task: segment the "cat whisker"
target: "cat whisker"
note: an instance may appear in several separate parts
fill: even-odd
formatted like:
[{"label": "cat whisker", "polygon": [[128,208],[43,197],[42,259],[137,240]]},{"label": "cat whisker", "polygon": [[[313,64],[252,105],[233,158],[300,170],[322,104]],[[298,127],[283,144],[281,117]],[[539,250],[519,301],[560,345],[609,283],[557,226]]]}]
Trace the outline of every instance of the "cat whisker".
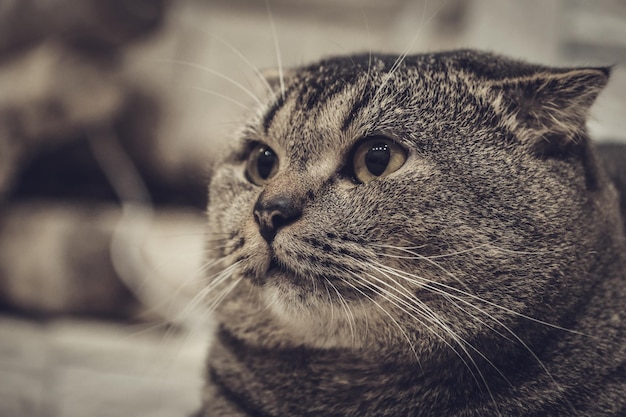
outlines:
[{"label": "cat whisker", "polygon": [[330,280],[326,279],[326,281],[331,287],[335,292],[340,303],[346,315],[348,321],[349,329],[350,327],[351,338],[353,345],[356,344],[356,336],[355,329],[356,323],[355,318],[346,301],[344,297],[338,290],[336,287]]},{"label": "cat whisker", "polygon": [[330,284],[329,280],[325,277],[324,278],[324,287],[326,290],[330,307],[331,317],[331,321],[334,321],[334,315],[335,317],[334,309],[334,305],[330,291],[328,285],[325,284]]},{"label": "cat whisker", "polygon": [[[181,330],[189,332],[184,338],[188,338],[194,328],[203,326],[197,326],[193,323],[198,322],[206,323],[206,315],[200,314],[196,315],[194,320],[190,320],[191,312],[196,307],[190,308],[190,304],[182,308],[179,303],[171,303],[175,300],[180,300],[184,288],[194,284],[202,283],[203,279],[197,279],[197,277],[207,270],[219,263],[222,259],[214,259],[203,264],[195,271],[187,276],[173,292],[159,302],[150,306],[150,310],[156,311],[159,316],[164,316],[164,321],[151,327],[156,328],[163,326],[168,326],[161,339],[161,345],[165,344],[171,339],[175,339],[173,332]],[[186,303],[194,303],[197,297],[193,297]],[[213,275],[218,275],[221,273],[217,273]]]},{"label": "cat whisker", "polygon": [[406,251],[422,249],[428,246],[426,244],[409,246],[404,246],[384,245],[371,243],[370,245],[372,246],[379,247],[387,247],[392,249],[396,249],[400,251]]},{"label": "cat whisker", "polygon": [[[546,250],[531,251],[527,251],[508,249],[494,245],[493,243],[487,243],[486,245],[491,248],[501,252],[506,253],[518,255],[543,255],[556,252],[554,249]],[[572,246],[569,246],[562,249],[563,250],[567,250]]]},{"label": "cat whisker", "polygon": [[273,16],[270,6],[269,0],[265,0],[266,7],[269,21],[274,43],[274,47],[277,63],[279,77],[281,96],[284,101],[285,97],[285,88],[284,75],[281,55],[280,51],[279,40],[277,34],[276,27]]},{"label": "cat whisker", "polygon": [[[224,260],[220,258],[216,258],[208,261],[201,265],[197,270],[195,275],[199,275],[208,271],[217,264],[222,261]],[[200,278],[201,283],[202,282],[210,280],[212,280],[218,273],[205,277]]]},{"label": "cat whisker", "polygon": [[[423,260],[429,263],[444,272],[448,276],[452,278],[457,282],[464,288],[469,292],[470,290],[468,286],[461,280],[445,268],[438,263],[432,260],[431,258],[421,255],[415,251],[389,245],[382,245],[374,244],[373,246],[384,248],[389,248],[397,250],[408,253],[414,257],[413,259]],[[382,253],[383,256],[388,256],[392,257],[394,256]]]},{"label": "cat whisker", "polygon": [[176,322],[176,314],[171,311],[176,310],[180,308],[176,306],[180,303],[173,303],[171,302],[178,299],[185,288],[191,285],[196,285],[202,282],[202,279],[197,279],[201,274],[219,262],[219,260],[216,260],[207,262],[200,266],[192,273],[188,274],[176,288],[172,293],[168,294],[165,298],[158,302],[152,303],[149,310],[154,310],[161,314],[165,315],[168,321]]},{"label": "cat whisker", "polygon": [[[382,273],[386,273],[414,284],[447,298],[456,300],[472,308],[494,320],[505,328],[514,335],[506,326],[479,307],[460,297],[445,290],[450,290],[481,302],[503,310],[508,313],[525,318],[526,316],[474,295],[460,290],[442,283],[430,280],[420,276],[403,271],[378,263],[374,263],[373,268]],[[546,324],[561,330],[568,330],[551,324],[538,321],[542,324]],[[444,288],[438,288],[439,285]]]},{"label": "cat whisker", "polygon": [[368,66],[367,71],[365,77],[366,82],[365,82],[363,90],[361,92],[361,100],[363,100],[368,87],[371,82],[370,78],[371,74],[372,56],[372,50],[371,33],[367,17],[364,10],[361,10],[364,23],[366,29],[368,46]]},{"label": "cat whisker", "polygon": [[218,296],[213,300],[205,310],[204,315],[208,315],[212,314],[219,305],[235,288],[244,278],[238,278],[232,282],[229,286],[222,290]]},{"label": "cat whisker", "polygon": [[424,0],[424,7],[422,11],[420,21],[416,32],[411,41],[401,54],[396,59],[390,70],[389,70],[378,87],[373,99],[372,102],[377,102],[378,97],[382,93],[385,86],[393,76],[413,49],[424,27],[429,24],[432,19],[437,16],[447,1],[442,2],[434,13],[426,19],[428,4],[428,0]]},{"label": "cat whisker", "polygon": [[209,32],[199,27],[198,30],[212,38],[216,40],[228,48],[248,66],[254,73],[257,77],[263,84],[265,88],[270,95],[274,95],[274,91],[269,83],[258,67],[251,62],[241,51],[232,44],[219,36]]},{"label": "cat whisker", "polygon": [[130,332],[125,338],[131,338],[139,336],[144,334],[153,332],[159,329],[164,328],[167,330],[174,325],[172,322],[166,319],[160,320],[155,320],[148,322],[143,322],[138,324],[134,323],[124,326],[124,328]]},{"label": "cat whisker", "polygon": [[[190,323],[187,319],[191,310],[188,303],[193,303],[196,296],[192,296],[188,293],[184,295],[186,289],[192,286],[197,286],[208,280],[210,280],[215,276],[219,275],[220,273],[204,278],[199,278],[204,273],[219,263],[222,259],[214,259],[203,264],[197,268],[194,272],[190,274],[177,286],[175,290],[159,303],[151,306],[152,309],[160,313],[164,314],[168,321],[175,323],[184,323],[188,328]],[[182,299],[187,299],[185,307],[182,307],[180,302],[172,303],[172,299],[178,301]],[[201,292],[206,290],[206,286]],[[192,288],[194,291],[196,288]]]},{"label": "cat whisker", "polygon": [[[598,338],[581,332],[580,332],[550,323],[516,311],[480,297],[476,295],[438,281],[429,280],[425,278],[408,272],[396,269],[377,262],[375,264],[380,267],[388,270],[393,274],[397,274],[398,277],[406,279],[425,288],[435,291],[449,290],[501,310],[512,315],[555,329],[574,334],[591,338]],[[450,296],[473,307],[476,307],[460,297],[446,292]]]},{"label": "cat whisker", "polygon": [[467,317],[471,317],[475,321],[488,328],[493,332],[503,339],[511,343],[515,343],[515,341],[497,329],[491,324],[483,320],[479,317],[472,313],[462,306],[446,293],[442,293],[441,296],[448,302],[454,306],[459,310],[466,314]]},{"label": "cat whisker", "polygon": [[[500,375],[504,376],[493,363],[471,344],[457,334],[431,309],[423,303],[413,305],[413,299],[410,295],[402,294],[407,300],[403,300],[381,287],[349,271],[348,271],[362,283],[392,304],[420,323],[432,334],[439,339],[454,352],[468,370],[477,384],[479,388],[484,385],[497,410],[497,404],[490,388],[484,375],[473,358],[467,350],[465,346],[469,347],[486,360]],[[455,348],[444,338],[430,326],[426,325],[420,318],[416,317],[413,313],[418,315],[425,320],[447,333],[458,346],[472,365],[472,367],[456,348]],[[346,283],[366,297],[376,305],[395,322],[397,323],[395,319],[378,303],[354,285],[344,280]],[[405,335],[414,353],[414,347],[410,340],[404,331],[400,328],[401,332]],[[370,274],[367,274],[367,276],[385,284],[387,284]],[[404,307],[398,304],[394,299],[401,303]],[[416,358],[419,364],[419,359],[416,353]],[[475,370],[479,377],[473,372]]]},{"label": "cat whisker", "polygon": [[[544,325],[560,330],[566,331],[585,336],[584,334],[547,323],[513,311],[497,304],[473,295],[443,284],[428,280],[410,273],[406,273],[384,265],[378,264],[382,269],[388,270],[391,274],[408,280],[418,284],[434,293],[455,299],[461,303],[468,306],[489,318],[504,329],[529,353],[550,379],[554,385],[559,391],[564,392],[564,389],[558,383],[543,362],[524,340],[520,337],[511,329],[501,321],[479,307],[462,298],[435,287],[433,284],[442,286],[447,289],[451,289],[481,302],[495,307],[507,312],[511,312],[519,317],[525,318]],[[412,277],[408,279],[402,275],[406,274]]]},{"label": "cat whisker", "polygon": [[548,250],[538,251],[522,251],[518,250],[508,249],[494,245],[491,241],[474,247],[444,254],[427,256],[430,259],[434,259],[445,258],[467,253],[474,252],[480,249],[486,248],[490,248],[500,252],[518,255],[542,255],[553,252]]},{"label": "cat whisker", "polygon": [[[234,271],[237,267],[242,261],[238,261],[225,268],[210,275],[202,278],[201,279],[202,282],[209,282],[209,284],[202,289],[204,290],[209,289],[216,285],[219,285],[219,281],[224,274],[228,274]],[[206,268],[205,266],[205,271],[214,266],[218,263],[225,260],[223,258],[219,258],[214,261],[210,262]]]},{"label": "cat whisker", "polygon": [[446,258],[460,255],[468,253],[474,252],[483,248],[489,247],[492,244],[488,243],[484,243],[484,244],[479,245],[465,249],[447,253],[438,255],[434,255],[428,256],[429,259],[433,259]]},{"label": "cat whisker", "polygon": [[205,248],[205,251],[210,252],[221,251],[229,247],[228,243],[224,245],[222,245],[210,247]]},{"label": "cat whisker", "polygon": [[[461,341],[485,360],[494,368],[507,383],[512,386],[504,374],[481,352],[463,338],[459,337],[436,313],[423,302],[417,298],[411,291],[393,279],[384,271],[373,266],[372,267],[375,271],[383,275],[395,283],[398,288],[371,274],[366,274],[371,278],[400,294],[405,299],[401,302],[414,308],[416,307],[423,311],[428,311],[431,316],[436,320],[433,323],[444,329],[457,341]],[[457,303],[451,300],[444,294],[443,296],[456,307],[467,314],[468,316],[473,318],[484,324],[491,329],[492,327],[460,307]],[[497,331],[495,332],[500,335]]]},{"label": "cat whisker", "polygon": [[[406,246],[408,247],[389,245],[382,245],[372,244],[372,246],[385,247],[412,254],[417,258],[406,257],[406,259],[424,259],[422,258],[435,259],[446,258],[477,251],[484,248],[491,248],[501,252],[519,255],[541,255],[554,252],[551,250],[525,251],[504,248],[500,246],[496,246],[494,243],[502,239],[497,239],[494,241],[485,243],[464,249],[452,252],[436,255],[429,255],[429,256],[417,254],[409,251],[411,251],[428,246],[426,244],[417,246]],[[384,254],[386,256],[390,256],[392,255]]]},{"label": "cat whisker", "polygon": [[[163,62],[185,66],[202,71],[220,78],[228,82],[239,89],[255,101],[259,106],[263,106],[263,103],[260,98],[256,95],[249,89],[239,82],[232,78],[220,72],[205,66],[191,62],[179,60],[161,60]],[[205,92],[211,92],[209,89]],[[224,95],[223,98],[227,98]]]},{"label": "cat whisker", "polygon": [[[423,321],[418,319],[404,308],[399,306],[388,298],[391,293],[370,282],[369,284],[375,287],[379,290],[379,294],[408,314],[422,324],[428,331],[439,339],[454,352],[468,370],[476,383],[479,389],[485,388],[494,406],[500,415],[497,403],[485,376],[469,351],[468,348],[477,354],[503,378],[505,382],[511,386],[513,385],[499,368],[485,355],[468,341],[453,330],[443,319],[424,303],[418,300],[405,287],[399,286],[405,291],[402,292],[371,274],[366,274],[371,278],[390,287],[400,294],[403,298],[395,297],[404,306],[405,306],[432,324],[435,328],[425,325]],[[451,338],[461,351],[463,355],[449,342],[444,338],[435,330],[436,328],[440,329]]]},{"label": "cat whisker", "polygon": [[[412,309],[416,308],[423,312],[428,312],[428,315],[434,320],[433,323],[454,333],[436,313],[424,303],[415,297],[415,296],[410,290],[391,278],[388,274],[381,270],[373,267],[375,271],[383,275],[394,282],[396,286],[390,284],[371,274],[365,274],[370,278],[399,294],[399,296],[395,296],[387,290],[387,294],[393,296],[398,301]],[[477,350],[470,344],[462,339],[460,339],[478,353],[482,357],[489,362],[489,361],[482,353]],[[500,373],[503,377],[506,381],[506,377],[501,373]],[[494,366],[496,370],[498,369]]]},{"label": "cat whisker", "polygon": [[[407,342],[416,359],[417,363],[421,366],[420,360],[418,356],[417,352],[413,343],[408,336],[405,331],[392,314],[388,312],[385,308],[355,285],[349,281],[341,277],[341,281],[355,290],[365,297],[373,303],[387,316],[391,319],[394,324],[400,331]],[[347,270],[345,271],[360,280],[360,277],[352,271]],[[391,302],[391,300],[387,300]]]},{"label": "cat whisker", "polygon": [[422,29],[425,24],[425,18],[427,10],[428,1],[425,0],[420,22],[418,26],[416,33],[409,44],[405,49],[396,59],[394,63],[391,68],[384,77],[381,83],[378,87],[373,99],[372,102],[376,102],[378,98],[379,94],[382,94],[383,89],[408,55],[412,49],[416,42],[420,34]]},{"label": "cat whisker", "polygon": [[199,87],[193,86],[195,87],[190,87],[195,90],[203,93],[207,93],[217,97],[221,98],[234,104],[238,106],[247,111],[249,111],[250,107],[243,103],[226,95],[213,90],[201,87]]},{"label": "cat whisker", "polygon": [[209,246],[205,248],[206,255],[213,254],[208,257],[215,258],[221,258],[232,255],[236,250],[229,241],[227,244],[219,245]]},{"label": "cat whisker", "polygon": [[[237,262],[210,277],[207,279],[212,279],[212,282],[201,290],[187,305],[183,311],[178,314],[179,318],[185,318],[190,316],[193,311],[197,309],[199,304],[212,292],[226,281],[231,278],[233,273],[239,265],[240,262]],[[221,294],[216,298],[221,300]],[[239,282],[240,280],[235,281]]]}]

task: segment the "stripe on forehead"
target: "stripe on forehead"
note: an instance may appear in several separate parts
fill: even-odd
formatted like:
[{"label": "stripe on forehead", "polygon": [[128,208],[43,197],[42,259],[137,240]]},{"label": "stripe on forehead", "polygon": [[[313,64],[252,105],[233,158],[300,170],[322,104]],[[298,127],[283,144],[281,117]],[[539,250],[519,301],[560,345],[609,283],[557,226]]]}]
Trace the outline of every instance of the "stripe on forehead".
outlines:
[{"label": "stripe on forehead", "polygon": [[362,88],[361,94],[354,101],[350,110],[346,115],[341,125],[341,130],[343,131],[347,130],[354,120],[364,108],[368,106],[373,98],[375,94],[374,90],[370,88],[367,79],[365,84]]},{"label": "stripe on forehead", "polygon": [[265,135],[269,131],[277,113],[291,100],[295,101],[297,109],[306,112],[323,107],[336,96],[357,83],[359,79],[365,75],[369,65],[367,66],[360,65],[351,60],[345,58],[335,61],[323,62],[317,66],[306,68],[290,82],[284,95],[278,95],[277,99],[269,108],[265,114],[262,125]]},{"label": "stripe on forehead", "polygon": [[271,145],[281,149],[284,154],[289,158],[292,168],[302,170],[314,168],[323,161],[328,161],[332,165],[336,165],[344,158],[346,153],[352,146],[358,135],[362,133],[342,129],[342,124],[351,111],[354,101],[361,96],[359,85],[349,85],[332,94],[325,94],[324,100],[318,101],[318,105],[307,111],[305,105],[300,106],[296,104],[297,99],[287,99],[282,110],[276,113],[275,119],[267,135]]}]

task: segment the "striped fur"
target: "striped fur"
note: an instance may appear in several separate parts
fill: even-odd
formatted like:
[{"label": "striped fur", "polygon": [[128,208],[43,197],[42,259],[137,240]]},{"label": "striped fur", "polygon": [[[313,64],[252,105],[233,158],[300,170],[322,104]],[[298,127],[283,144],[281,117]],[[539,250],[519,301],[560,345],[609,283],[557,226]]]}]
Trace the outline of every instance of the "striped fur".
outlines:
[{"label": "striped fur", "polygon": [[[607,68],[553,69],[476,51],[464,50],[411,56],[363,55],[332,58],[285,72],[284,86],[243,126],[230,154],[216,167],[210,187],[209,221],[214,235],[209,253],[217,262],[208,286],[219,325],[209,354],[202,417],[223,416],[626,416],[626,293],[623,231],[616,192],[598,163],[584,125],[589,108],[609,78]],[[375,135],[385,135],[407,151],[407,160],[396,172],[362,183],[354,180],[352,159],[359,142]],[[251,183],[245,173],[249,151],[259,142],[272,149],[278,159],[278,173],[259,186]],[[286,203],[292,213],[271,238],[262,238],[254,212],[260,200]]]}]

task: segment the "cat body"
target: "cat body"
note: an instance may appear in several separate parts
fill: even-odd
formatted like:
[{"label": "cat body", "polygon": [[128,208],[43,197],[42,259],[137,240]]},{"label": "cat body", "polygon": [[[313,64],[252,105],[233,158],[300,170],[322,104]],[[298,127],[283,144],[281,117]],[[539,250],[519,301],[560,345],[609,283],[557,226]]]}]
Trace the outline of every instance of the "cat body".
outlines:
[{"label": "cat body", "polygon": [[217,260],[209,286],[218,324],[209,355],[202,416],[626,416],[626,355],[624,239],[616,191],[599,165],[584,126],[588,109],[608,80],[609,71],[601,68],[556,69],[523,63],[491,54],[465,50],[412,56],[368,55],[334,58],[289,71],[275,82],[273,98],[243,127],[231,154],[216,168],[210,186],[211,257]]}]

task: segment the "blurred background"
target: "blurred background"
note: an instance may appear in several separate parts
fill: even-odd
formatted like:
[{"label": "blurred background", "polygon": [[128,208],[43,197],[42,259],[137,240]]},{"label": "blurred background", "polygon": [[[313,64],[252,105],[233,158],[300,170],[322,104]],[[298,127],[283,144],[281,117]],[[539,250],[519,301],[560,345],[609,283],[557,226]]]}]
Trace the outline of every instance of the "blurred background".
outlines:
[{"label": "blurred background", "polygon": [[0,0],[0,417],[185,416],[198,407],[210,319],[203,308],[189,308],[202,287],[206,189],[211,164],[263,90],[255,72],[265,69],[303,64],[324,56],[358,52],[421,52],[462,47],[481,48],[540,63],[555,65],[615,65],[610,83],[594,107],[589,129],[597,141],[626,143],[626,0],[271,0]]}]

